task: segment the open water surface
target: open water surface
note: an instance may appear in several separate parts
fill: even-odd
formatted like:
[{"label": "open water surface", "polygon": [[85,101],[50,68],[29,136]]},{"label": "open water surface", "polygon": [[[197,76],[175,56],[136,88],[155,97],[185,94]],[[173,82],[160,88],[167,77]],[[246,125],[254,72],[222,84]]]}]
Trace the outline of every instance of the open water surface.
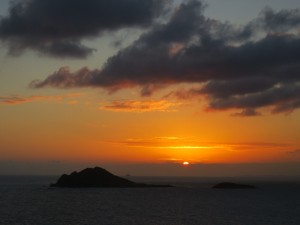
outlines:
[{"label": "open water surface", "polygon": [[54,188],[48,188],[49,183],[54,182],[58,177],[18,177],[0,176],[0,225],[7,225],[135,225],[300,225],[300,183],[280,183],[263,184],[261,188],[252,190],[222,190],[212,189],[198,183],[178,181],[180,187],[168,188],[87,188],[80,189]]}]

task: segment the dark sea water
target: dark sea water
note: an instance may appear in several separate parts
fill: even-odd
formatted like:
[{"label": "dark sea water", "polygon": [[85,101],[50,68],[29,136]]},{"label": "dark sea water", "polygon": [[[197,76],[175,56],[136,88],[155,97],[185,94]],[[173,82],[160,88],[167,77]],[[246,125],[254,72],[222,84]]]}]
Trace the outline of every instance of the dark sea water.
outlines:
[{"label": "dark sea water", "polygon": [[[252,190],[218,190],[209,188],[211,183],[216,182],[211,180],[183,179],[170,178],[169,182],[176,184],[180,187],[168,188],[110,188],[98,189],[94,188],[80,189],[70,189],[48,188],[48,184],[55,181],[58,177],[24,177],[0,176],[0,225],[109,225],[300,225],[300,184],[293,182],[257,182],[260,188]],[[167,178],[155,180],[164,183]]]}]

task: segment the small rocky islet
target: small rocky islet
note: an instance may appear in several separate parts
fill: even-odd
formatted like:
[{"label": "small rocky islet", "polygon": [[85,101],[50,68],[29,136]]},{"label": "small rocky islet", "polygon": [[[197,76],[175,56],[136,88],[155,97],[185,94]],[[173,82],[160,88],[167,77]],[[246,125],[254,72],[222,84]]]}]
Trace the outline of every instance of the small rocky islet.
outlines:
[{"label": "small rocky islet", "polygon": [[68,175],[64,174],[58,179],[56,183],[50,185],[50,187],[58,187],[81,188],[114,188],[118,187],[122,188],[143,187],[173,187],[170,185],[156,185],[140,183],[137,183],[121,177],[115,175],[102,168],[98,167],[92,168],[87,168],[79,172],[74,172]]}]

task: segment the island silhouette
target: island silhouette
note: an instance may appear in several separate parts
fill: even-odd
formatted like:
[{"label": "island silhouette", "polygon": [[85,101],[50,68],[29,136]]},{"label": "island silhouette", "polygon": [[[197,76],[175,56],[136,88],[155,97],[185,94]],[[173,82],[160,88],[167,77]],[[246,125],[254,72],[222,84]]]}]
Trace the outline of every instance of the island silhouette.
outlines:
[{"label": "island silhouette", "polygon": [[252,185],[244,184],[235,183],[227,182],[223,182],[218,184],[217,184],[212,187],[212,188],[217,189],[256,189],[257,187]]},{"label": "island silhouette", "polygon": [[141,187],[173,187],[170,185],[157,185],[151,184],[137,183],[121,177],[115,175],[102,168],[98,167],[92,168],[87,168],[79,172],[72,172],[70,175],[64,174],[59,178],[55,184],[50,184],[50,187],[68,187],[73,188],[79,187],[77,188],[92,187],[113,188],[118,187],[122,188]]}]

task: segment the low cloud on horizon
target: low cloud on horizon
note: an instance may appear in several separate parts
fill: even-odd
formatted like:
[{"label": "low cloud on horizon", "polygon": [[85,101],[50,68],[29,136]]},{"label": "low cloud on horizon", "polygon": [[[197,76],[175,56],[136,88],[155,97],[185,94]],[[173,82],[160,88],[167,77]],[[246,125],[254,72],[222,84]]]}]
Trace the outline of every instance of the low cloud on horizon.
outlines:
[{"label": "low cloud on horizon", "polygon": [[44,162],[38,161],[10,161],[0,160],[0,175],[54,175],[59,176],[65,173],[71,173],[74,171],[79,171],[85,168],[99,166],[104,168],[117,175],[125,176],[123,175],[128,174],[132,176],[169,176],[210,177],[220,177],[224,176],[227,177],[242,176],[261,177],[265,181],[268,175],[274,178],[281,176],[287,176],[286,178],[291,180],[299,178],[300,164],[296,162],[268,163],[251,163],[213,164],[197,163],[189,166],[188,170],[182,168],[181,164],[169,162],[163,163],[162,162],[156,163],[134,163],[130,164],[126,163],[102,162],[101,161],[83,162],[61,161],[56,161],[58,160]]},{"label": "low cloud on horizon", "polygon": [[[237,110],[236,116],[256,116],[261,115],[261,109],[268,108],[273,113],[289,113],[300,108],[300,9],[295,9],[275,11],[270,8],[264,8],[258,16],[243,26],[235,26],[227,22],[223,22],[204,16],[206,4],[199,0],[183,1],[174,11],[168,20],[155,21],[172,1],[147,1],[125,0],[132,5],[132,18],[126,18],[128,12],[118,15],[111,13],[108,3],[106,18],[96,18],[86,12],[80,15],[76,29],[70,28],[70,32],[64,29],[69,26],[67,18],[60,15],[56,18],[51,14],[45,14],[41,19],[57,25],[57,20],[64,21],[57,27],[47,27],[38,25],[37,33],[20,29],[20,21],[29,27],[32,23],[36,11],[48,4],[52,7],[65,7],[67,0],[61,1],[39,1],[35,0],[23,4],[19,3],[12,7],[9,16],[2,19],[0,23],[0,39],[8,44],[10,51],[14,52],[13,46],[17,47],[17,52],[29,48],[42,52],[44,47],[49,47],[47,54],[57,57],[74,56],[69,49],[77,50],[71,46],[76,44],[79,55],[85,57],[90,54],[92,50],[81,44],[81,40],[87,37],[98,37],[102,31],[133,27],[148,27],[138,39],[109,58],[102,68],[92,69],[84,67],[76,72],[67,67],[62,67],[43,80],[32,81],[30,87],[35,88],[52,87],[56,88],[95,87],[104,88],[111,92],[127,88],[141,88],[141,96],[149,96],[163,88],[181,83],[198,84],[199,88],[181,91],[181,96],[191,96],[195,98],[205,97],[208,103],[207,109],[216,111],[231,110]],[[96,15],[103,1],[87,1],[86,7],[93,6]],[[80,32],[80,26],[90,21],[96,21]],[[114,0],[115,5],[122,7],[125,1]],[[38,36],[44,28],[48,37]],[[34,40],[37,42],[33,44],[27,40]],[[179,96],[174,94],[170,97],[175,98]],[[65,13],[76,13],[71,10]],[[56,32],[51,33],[51,29]]]}]

